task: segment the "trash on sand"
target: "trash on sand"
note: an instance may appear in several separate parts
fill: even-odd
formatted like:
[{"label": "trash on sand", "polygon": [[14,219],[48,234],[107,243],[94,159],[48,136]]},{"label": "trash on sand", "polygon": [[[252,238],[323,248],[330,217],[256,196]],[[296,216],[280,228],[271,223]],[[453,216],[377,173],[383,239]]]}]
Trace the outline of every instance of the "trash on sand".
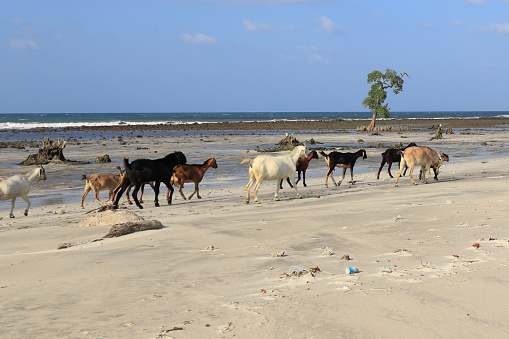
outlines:
[{"label": "trash on sand", "polygon": [[348,254],[346,254],[342,256],[341,259],[342,260],[351,260]]},{"label": "trash on sand", "polygon": [[384,266],[380,269],[382,269],[381,272],[384,273],[391,273],[393,272],[391,268],[389,267],[391,266]]},{"label": "trash on sand", "polygon": [[332,250],[332,249],[327,248],[322,252],[321,256],[332,256],[334,254]]},{"label": "trash on sand", "polygon": [[304,270],[302,267],[298,266],[292,265],[289,270],[288,274],[293,275],[299,275],[303,274]]},{"label": "trash on sand", "polygon": [[213,251],[219,248],[212,245],[211,245],[205,248],[204,249],[204,250],[209,251]]},{"label": "trash on sand", "polygon": [[285,252],[283,251],[277,251],[279,252],[275,252],[270,255],[273,257],[283,257],[285,256]]},{"label": "trash on sand", "polygon": [[357,267],[349,267],[345,269],[345,273],[347,274],[351,274],[358,273],[359,271]]},{"label": "trash on sand", "polygon": [[479,243],[476,243],[472,245],[473,247],[478,248],[480,247]]},{"label": "trash on sand", "polygon": [[405,219],[399,214],[394,218],[394,221],[397,221],[401,219]]}]

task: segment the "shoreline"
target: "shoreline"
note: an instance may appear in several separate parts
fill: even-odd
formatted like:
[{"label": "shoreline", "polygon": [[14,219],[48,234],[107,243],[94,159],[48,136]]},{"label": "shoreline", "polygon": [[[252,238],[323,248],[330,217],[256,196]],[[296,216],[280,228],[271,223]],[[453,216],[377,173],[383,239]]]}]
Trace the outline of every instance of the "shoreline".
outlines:
[{"label": "shoreline", "polygon": [[[268,131],[285,130],[301,131],[310,130],[316,130],[320,131],[350,129],[356,129],[357,127],[369,125],[371,120],[352,120],[339,119],[335,120],[323,120],[273,121],[200,123],[182,124],[131,125],[105,126],[87,126],[55,128],[38,128],[27,130],[6,130],[0,131],[0,133],[40,133],[61,131],[65,132],[80,131],[148,131],[216,131],[220,130],[227,131],[237,131],[264,130]],[[458,119],[454,118],[446,119],[377,119],[376,126],[410,126],[416,129],[434,128],[433,127],[441,124],[443,128],[509,128],[509,118],[466,118]]]}]

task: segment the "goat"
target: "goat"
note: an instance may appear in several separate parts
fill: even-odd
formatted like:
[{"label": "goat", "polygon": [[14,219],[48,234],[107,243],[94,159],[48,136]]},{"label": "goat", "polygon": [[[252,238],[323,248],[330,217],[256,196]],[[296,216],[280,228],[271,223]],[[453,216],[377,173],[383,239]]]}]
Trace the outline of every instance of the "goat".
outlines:
[{"label": "goat", "polygon": [[[377,175],[377,179],[379,179],[379,176],[382,169],[386,162],[388,165],[388,172],[390,177],[393,178],[393,177],[390,170],[393,162],[394,163],[395,162],[400,163],[401,157],[399,153],[400,150],[404,150],[408,148],[409,147],[418,146],[414,143],[410,143],[410,144],[403,148],[394,148],[388,149],[384,152],[382,154],[382,161],[379,169]],[[406,168],[403,174],[404,176],[406,173]]]},{"label": "goat", "polygon": [[25,174],[20,174],[5,178],[0,180],[0,201],[11,200],[11,209],[9,215],[10,218],[15,218],[13,211],[15,204],[16,197],[22,197],[27,204],[27,207],[24,212],[24,215],[27,216],[31,203],[28,197],[28,193],[31,187],[31,185],[35,180],[39,181],[46,180],[45,169],[39,164],[36,168]]},{"label": "goat", "polygon": [[109,192],[108,198],[106,202],[113,200],[114,195],[114,191],[119,185],[121,179],[125,174],[118,165],[117,167],[119,174],[94,174],[89,177],[82,175],[82,180],[86,180],[86,186],[83,194],[81,200],[81,206],[82,210],[84,207],[83,203],[85,198],[88,194],[90,190],[93,190],[95,194],[95,200],[100,204],[102,204],[98,197],[99,191],[108,190]]},{"label": "goat", "polygon": [[[304,187],[308,187],[307,186],[305,179],[305,174],[311,160],[314,159],[318,159],[318,155],[316,151],[314,151],[314,150],[310,152],[309,156],[302,158],[299,159],[296,164],[296,167],[298,179],[295,182],[297,185],[301,178],[301,173],[302,171],[303,183]],[[287,181],[289,185],[293,188],[293,187],[289,179],[287,177]],[[282,180],[281,182],[280,189],[282,189]]]},{"label": "goat", "polygon": [[179,193],[185,201],[186,199],[182,191],[185,182],[194,182],[195,186],[194,192],[188,197],[189,201],[196,192],[198,200],[202,198],[199,194],[199,189],[198,185],[201,181],[205,173],[210,167],[217,168],[217,164],[215,158],[210,158],[201,165],[195,164],[189,164],[179,165],[175,167],[173,171],[173,175],[171,181],[172,184],[179,187]]},{"label": "goat", "polygon": [[[434,180],[438,180],[439,169],[437,169],[435,165],[432,164],[431,168],[434,170]],[[449,157],[447,154],[443,153],[442,152],[441,156],[443,160],[443,162],[447,161],[447,162],[449,161]],[[422,180],[423,173],[421,168],[419,176],[419,180]],[[405,174],[404,172],[403,175]],[[406,173],[406,170],[405,171]]]},{"label": "goat", "polygon": [[159,193],[159,187],[161,182],[163,182],[171,192],[167,198],[168,204],[171,205],[173,192],[173,188],[171,184],[171,179],[174,167],[181,164],[185,164],[187,160],[185,156],[182,152],[175,152],[167,155],[163,158],[153,160],[147,159],[138,159],[130,163],[128,157],[123,158],[126,172],[125,178],[117,193],[113,204],[114,208],[118,208],[118,202],[123,193],[132,185],[134,188],[132,195],[133,199],[137,206],[141,209],[143,208],[138,199],[137,194],[140,188],[145,182],[154,181],[154,188],[155,198],[154,202],[156,207],[159,207],[158,197]]},{"label": "goat", "polygon": [[259,203],[258,196],[258,190],[263,180],[277,180],[276,185],[276,190],[274,198],[277,202],[279,200],[278,195],[281,183],[284,178],[289,178],[294,187],[298,198],[301,198],[295,183],[296,164],[299,158],[306,156],[306,146],[302,145],[295,147],[290,153],[278,156],[264,155],[259,155],[253,159],[245,158],[242,163],[249,162],[249,172],[250,180],[246,186],[247,195],[246,198],[246,204],[248,204],[250,200],[250,190],[256,180],[256,183],[253,188],[256,203]]},{"label": "goat", "polygon": [[[449,157],[444,154],[439,155],[436,151],[426,146],[417,146],[415,147],[410,147],[403,151],[399,151],[401,156],[400,169],[396,178],[395,186],[398,186],[398,182],[401,174],[407,165],[410,169],[409,174],[410,179],[414,185],[417,185],[412,176],[414,167],[417,166],[421,166],[421,170],[423,175],[423,182],[426,183],[431,174],[430,168],[433,167],[438,175],[439,169],[445,158],[449,159]],[[428,174],[426,177],[426,171]]]},{"label": "goat", "polygon": [[[328,181],[329,175],[335,186],[340,186],[345,176],[346,171],[349,167],[351,176],[351,183],[355,184],[353,177],[353,168],[357,159],[360,157],[367,158],[367,155],[365,150],[362,149],[354,153],[348,153],[350,152],[343,153],[335,151],[330,152],[328,155],[321,151],[320,154],[324,157],[329,169],[327,173],[325,183],[325,187],[328,188]],[[337,185],[334,179],[332,173],[334,171],[335,167],[339,167],[343,168],[343,175],[341,179]]]}]

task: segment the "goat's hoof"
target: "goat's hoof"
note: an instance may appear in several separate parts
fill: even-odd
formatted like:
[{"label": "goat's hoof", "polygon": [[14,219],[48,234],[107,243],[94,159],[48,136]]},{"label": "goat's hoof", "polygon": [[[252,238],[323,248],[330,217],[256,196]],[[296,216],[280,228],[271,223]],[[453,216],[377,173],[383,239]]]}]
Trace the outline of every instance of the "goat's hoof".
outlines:
[{"label": "goat's hoof", "polygon": [[8,216],[11,218],[15,218],[15,216],[11,214]]},{"label": "goat's hoof", "polygon": [[302,196],[299,195],[298,198],[301,199],[302,199]]},{"label": "goat's hoof", "polygon": [[280,201],[280,199],[278,198],[274,198],[275,201]]},{"label": "goat's hoof", "polygon": [[143,206],[139,205],[138,204],[139,209],[143,209]]},{"label": "goat's hoof", "polygon": [[160,205],[157,201],[155,204],[155,207],[160,207]]},{"label": "goat's hoof", "polygon": [[[203,198],[201,196],[197,196],[198,200],[199,199]],[[189,197],[189,199],[190,199],[190,198]]]},{"label": "goat's hoof", "polygon": [[395,184],[395,187],[398,187],[398,184]]},{"label": "goat's hoof", "polygon": [[28,216],[28,212],[26,210],[24,213],[24,216]]},{"label": "goat's hoof", "polygon": [[249,204],[249,201],[244,202],[247,204]]}]

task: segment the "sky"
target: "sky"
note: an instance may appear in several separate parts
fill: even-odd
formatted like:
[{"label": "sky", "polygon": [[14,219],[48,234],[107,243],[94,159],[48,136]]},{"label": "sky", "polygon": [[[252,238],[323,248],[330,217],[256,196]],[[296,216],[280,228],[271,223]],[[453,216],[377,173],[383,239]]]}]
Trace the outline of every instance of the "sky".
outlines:
[{"label": "sky", "polygon": [[183,0],[1,0],[0,8],[0,113],[49,112],[63,113],[104,112],[335,112],[369,111],[361,105],[369,90],[367,74],[373,71],[390,69],[407,74],[402,92],[397,95],[389,94],[386,101],[392,111],[509,111],[509,0]]}]

